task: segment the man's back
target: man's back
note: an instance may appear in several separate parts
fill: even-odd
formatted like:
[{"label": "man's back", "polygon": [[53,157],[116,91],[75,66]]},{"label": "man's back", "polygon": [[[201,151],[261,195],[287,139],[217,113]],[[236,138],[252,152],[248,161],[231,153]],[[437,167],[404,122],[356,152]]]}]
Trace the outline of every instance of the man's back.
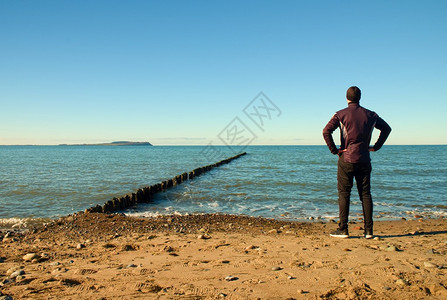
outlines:
[{"label": "man's back", "polygon": [[332,138],[332,133],[340,126],[341,132],[340,136],[341,142],[340,150],[344,150],[344,161],[352,163],[366,162],[370,161],[369,149],[373,128],[381,129],[381,136],[373,147],[375,151],[380,149],[389,134],[391,130],[387,123],[374,112],[360,106],[358,102],[350,102],[346,108],[336,112],[323,131],[324,138],[332,153],[337,154],[338,150]]}]

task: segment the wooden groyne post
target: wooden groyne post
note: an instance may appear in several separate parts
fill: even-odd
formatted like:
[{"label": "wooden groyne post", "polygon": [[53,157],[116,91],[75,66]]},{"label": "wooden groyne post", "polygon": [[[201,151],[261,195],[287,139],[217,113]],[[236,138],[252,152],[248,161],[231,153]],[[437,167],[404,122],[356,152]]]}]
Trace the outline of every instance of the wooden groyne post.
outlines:
[{"label": "wooden groyne post", "polygon": [[102,205],[97,205],[85,210],[86,213],[111,213],[129,208],[139,203],[147,203],[151,202],[155,194],[165,191],[168,189],[194,178],[224,164],[226,164],[238,158],[247,154],[245,151],[232,157],[225,159],[213,164],[197,168],[189,172],[183,173],[172,178],[150,186],[138,189],[135,193],[128,194],[118,198],[113,198],[112,200],[108,201]]}]

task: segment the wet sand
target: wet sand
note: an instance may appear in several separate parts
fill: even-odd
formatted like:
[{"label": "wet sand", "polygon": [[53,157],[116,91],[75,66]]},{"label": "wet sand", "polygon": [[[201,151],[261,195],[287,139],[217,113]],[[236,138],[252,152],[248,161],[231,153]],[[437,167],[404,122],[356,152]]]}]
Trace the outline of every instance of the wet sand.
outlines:
[{"label": "wet sand", "polygon": [[0,299],[105,299],[316,299],[447,299],[447,219],[417,219],[393,221],[375,221],[376,239],[367,240],[362,237],[362,223],[350,224],[350,239],[336,239],[327,235],[338,226],[331,222],[287,222],[251,217],[223,215],[166,216],[148,219],[134,218],[116,214],[82,213],[56,220],[26,232],[0,233]]}]

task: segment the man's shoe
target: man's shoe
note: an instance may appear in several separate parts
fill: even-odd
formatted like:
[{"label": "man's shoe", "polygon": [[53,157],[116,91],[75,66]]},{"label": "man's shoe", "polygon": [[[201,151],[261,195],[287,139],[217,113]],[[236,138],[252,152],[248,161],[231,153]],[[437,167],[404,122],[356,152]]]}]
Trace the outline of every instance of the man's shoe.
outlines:
[{"label": "man's shoe", "polygon": [[373,237],[373,231],[372,229],[370,230],[365,230],[364,233],[364,237],[367,239],[372,239]]},{"label": "man's shoe", "polygon": [[331,233],[330,232],[330,236],[340,238],[348,238],[349,236],[348,229],[346,229],[342,230],[338,228],[337,230]]}]

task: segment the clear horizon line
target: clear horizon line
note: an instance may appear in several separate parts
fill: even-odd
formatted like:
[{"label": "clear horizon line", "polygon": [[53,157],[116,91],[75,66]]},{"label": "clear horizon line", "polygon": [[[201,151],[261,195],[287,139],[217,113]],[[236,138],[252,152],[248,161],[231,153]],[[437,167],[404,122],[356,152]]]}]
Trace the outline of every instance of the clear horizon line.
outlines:
[{"label": "clear horizon line", "polygon": [[[241,145],[233,145],[217,144],[213,145],[205,144],[155,144],[151,143],[151,146],[209,146],[216,146],[237,147],[241,147],[264,146],[326,146],[326,144],[263,144]],[[97,145],[98,146],[103,146],[99,144],[66,144],[62,143],[60,144],[0,144],[0,146],[93,146]],[[446,146],[447,144],[433,144],[429,143],[425,144],[397,144],[387,144],[382,147],[391,146]]]}]

